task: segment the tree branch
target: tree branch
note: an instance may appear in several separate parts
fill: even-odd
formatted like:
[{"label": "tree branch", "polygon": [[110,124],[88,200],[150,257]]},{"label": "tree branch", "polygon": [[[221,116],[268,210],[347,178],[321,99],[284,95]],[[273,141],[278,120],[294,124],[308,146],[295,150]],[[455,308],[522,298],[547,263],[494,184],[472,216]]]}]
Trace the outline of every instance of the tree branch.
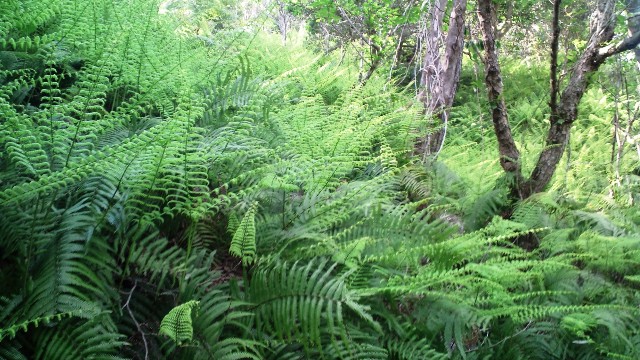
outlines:
[{"label": "tree branch", "polygon": [[509,32],[513,25],[513,21],[512,21],[514,9],[514,1],[508,1],[507,4],[507,9],[505,15],[505,20],[502,27],[499,29],[497,35],[498,39],[501,39]]},{"label": "tree branch", "polygon": [[602,62],[607,58],[614,55],[636,48],[640,43],[640,32],[638,32],[616,44],[611,44],[602,48],[598,49],[598,53],[599,61]]},{"label": "tree branch", "polygon": [[551,50],[550,71],[551,93],[550,102],[549,104],[552,118],[557,118],[557,102],[559,90],[558,75],[557,76],[558,60],[559,36],[560,35],[559,18],[560,6],[561,0],[554,0],[553,7],[552,33]]}]

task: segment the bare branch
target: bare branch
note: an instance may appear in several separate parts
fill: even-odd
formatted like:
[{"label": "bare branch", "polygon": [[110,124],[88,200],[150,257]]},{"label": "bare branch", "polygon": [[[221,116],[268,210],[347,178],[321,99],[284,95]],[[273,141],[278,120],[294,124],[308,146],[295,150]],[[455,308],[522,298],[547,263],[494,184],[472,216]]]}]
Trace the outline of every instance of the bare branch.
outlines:
[{"label": "bare branch", "polygon": [[126,308],[138,331],[141,335],[144,344],[145,354],[144,360],[149,360],[148,352],[149,353],[147,340],[146,339],[145,334],[140,325],[136,319],[129,305],[130,301],[135,290],[137,286],[137,280],[136,280],[128,295],[127,300],[123,306],[122,309]]},{"label": "bare branch", "polygon": [[602,61],[611,56],[636,48],[640,43],[640,32],[638,32],[620,42],[603,47],[598,50],[598,55]]},{"label": "bare branch", "polygon": [[514,1],[508,1],[507,3],[507,7],[505,15],[505,20],[502,26],[498,29],[497,38],[500,39],[504,37],[510,30],[512,27],[514,22],[512,21],[514,10]]}]

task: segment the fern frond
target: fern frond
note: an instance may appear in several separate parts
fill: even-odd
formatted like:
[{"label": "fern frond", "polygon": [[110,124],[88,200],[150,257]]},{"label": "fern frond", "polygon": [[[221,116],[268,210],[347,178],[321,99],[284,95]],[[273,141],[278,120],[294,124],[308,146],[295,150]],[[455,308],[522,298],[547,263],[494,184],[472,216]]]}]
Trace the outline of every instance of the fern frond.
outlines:
[{"label": "fern frond", "polygon": [[74,358],[119,359],[125,359],[118,356],[120,347],[121,349],[125,344],[124,337],[116,332],[113,324],[106,314],[102,314],[88,321],[81,323],[72,318],[61,323],[54,327],[38,333],[34,340],[35,358],[58,359],[60,360]]},{"label": "fern frond", "polygon": [[439,353],[431,347],[427,339],[415,336],[398,339],[392,338],[388,340],[386,346],[389,350],[390,358],[401,360],[437,359],[442,360],[449,358],[449,354],[444,353]]},{"label": "fern frond", "polygon": [[253,305],[256,326],[260,331],[272,334],[281,340],[299,342],[308,346],[319,346],[322,342],[322,334],[326,332],[346,337],[345,310],[349,310],[375,329],[380,329],[378,325],[367,312],[367,308],[357,302],[358,296],[346,288],[344,277],[334,278],[332,273],[336,265],[328,266],[326,259],[317,263],[311,262],[305,266],[297,264],[276,264],[258,270],[253,274],[248,291],[248,299]]},{"label": "fern frond", "polygon": [[242,259],[243,265],[248,265],[254,262],[256,257],[256,239],[255,216],[257,205],[253,205],[246,213],[237,228],[232,239],[229,251],[231,254]]},{"label": "fern frond", "polygon": [[[179,345],[191,342],[193,338],[193,326],[192,322],[193,317],[197,315],[199,305],[199,301],[192,300],[175,307],[163,318],[160,326],[159,333],[167,336]],[[192,314],[195,310],[196,314]]]}]

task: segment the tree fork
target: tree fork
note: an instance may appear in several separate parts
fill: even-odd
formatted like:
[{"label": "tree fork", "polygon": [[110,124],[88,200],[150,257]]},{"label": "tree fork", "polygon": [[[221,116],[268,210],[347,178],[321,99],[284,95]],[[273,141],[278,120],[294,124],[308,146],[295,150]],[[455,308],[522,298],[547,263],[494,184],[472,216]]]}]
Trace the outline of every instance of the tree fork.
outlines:
[{"label": "tree fork", "polygon": [[571,127],[578,114],[578,106],[589,84],[589,76],[596,71],[606,59],[621,52],[633,49],[640,43],[640,31],[617,43],[610,43],[614,36],[615,18],[615,0],[598,0],[590,19],[590,33],[586,48],[580,56],[574,67],[567,85],[558,99],[559,87],[557,76],[557,51],[559,32],[559,16],[560,0],[554,0],[554,8],[551,59],[551,76],[550,125],[544,147],[529,178],[524,180],[520,170],[519,153],[510,130],[506,108],[502,94],[502,80],[495,43],[496,35],[496,11],[491,0],[478,0],[478,16],[480,21],[485,51],[485,80],[489,100],[492,105],[492,118],[498,142],[501,165],[505,172],[515,175],[517,192],[520,199],[525,199],[536,193],[543,191],[549,183],[563,155],[569,139]]}]

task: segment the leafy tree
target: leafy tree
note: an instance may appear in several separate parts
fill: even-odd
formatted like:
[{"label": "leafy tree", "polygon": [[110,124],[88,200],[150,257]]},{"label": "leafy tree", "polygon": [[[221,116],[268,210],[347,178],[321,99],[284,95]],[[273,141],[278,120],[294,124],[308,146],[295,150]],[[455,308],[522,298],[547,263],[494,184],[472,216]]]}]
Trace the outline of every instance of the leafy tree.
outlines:
[{"label": "leafy tree", "polygon": [[554,1],[552,32],[550,77],[551,81],[550,98],[550,124],[545,145],[529,178],[524,178],[521,171],[520,155],[512,135],[507,116],[506,104],[502,93],[503,89],[501,74],[496,45],[496,11],[492,1],[478,1],[478,12],[482,30],[485,58],[486,83],[490,102],[492,106],[492,116],[495,132],[498,139],[501,166],[514,180],[513,190],[515,195],[522,199],[526,199],[533,194],[542,191],[548,184],[566,148],[571,128],[577,117],[578,106],[589,83],[590,75],[598,69],[609,57],[634,48],[640,43],[640,35],[636,33],[621,41],[613,42],[616,23],[615,1],[602,1],[595,2],[590,18],[589,36],[584,49],[574,65],[565,87],[561,92],[558,76],[558,49],[560,30],[560,1]]},{"label": "leafy tree", "polygon": [[339,46],[348,46],[352,43],[359,44],[358,49],[359,57],[367,64],[360,80],[364,83],[369,79],[385,60],[398,57],[405,39],[410,36],[411,30],[420,17],[420,9],[414,1],[380,1],[372,0],[358,1],[344,0],[340,1],[310,0],[308,1],[291,1],[301,10],[296,10],[312,17],[313,23],[318,28],[315,32],[325,32],[332,35],[337,41]]}]

